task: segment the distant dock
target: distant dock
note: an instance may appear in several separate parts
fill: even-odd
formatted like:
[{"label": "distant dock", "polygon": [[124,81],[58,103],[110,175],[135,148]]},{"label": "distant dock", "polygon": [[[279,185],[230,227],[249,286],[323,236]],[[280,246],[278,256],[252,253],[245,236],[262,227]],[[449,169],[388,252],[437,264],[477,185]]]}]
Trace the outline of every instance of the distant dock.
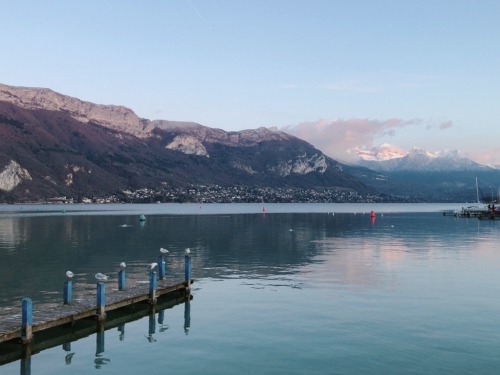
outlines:
[{"label": "distant dock", "polygon": [[488,209],[484,207],[476,206],[466,206],[468,207],[463,207],[460,209],[445,211],[443,212],[443,216],[448,216],[463,217],[467,218],[472,217],[476,217],[481,216],[488,212]]}]

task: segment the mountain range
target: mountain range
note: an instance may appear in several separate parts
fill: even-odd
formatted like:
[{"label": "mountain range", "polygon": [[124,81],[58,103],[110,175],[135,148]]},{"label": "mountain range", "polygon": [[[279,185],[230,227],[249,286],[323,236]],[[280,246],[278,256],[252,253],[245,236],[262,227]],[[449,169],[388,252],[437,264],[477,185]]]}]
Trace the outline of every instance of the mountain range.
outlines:
[{"label": "mountain range", "polygon": [[406,152],[399,148],[388,144],[383,144],[368,150],[358,150],[359,161],[358,164],[379,171],[434,171],[438,172],[472,170],[491,170],[496,168],[479,164],[464,156],[462,156],[458,150],[431,152],[416,148]]},{"label": "mountain range", "polygon": [[171,191],[196,185],[263,187],[286,189],[313,189],[366,194],[377,192],[343,170],[342,165],[304,141],[285,133],[264,128],[234,132],[228,132],[188,122],[155,121],[139,118],[130,108],[98,105],[60,94],[48,89],[29,88],[0,85],[0,196],[4,201],[37,200],[61,196],[72,197],[78,200],[147,188]]},{"label": "mountain range", "polygon": [[475,199],[475,177],[487,186],[500,186],[500,172],[494,168],[483,166],[452,152],[438,155],[415,149],[407,154],[389,145],[361,152],[358,166],[341,163],[327,156],[307,142],[284,132],[263,128],[232,132],[211,128],[195,123],[140,118],[130,109],[122,106],[94,104],[44,88],[17,87],[0,84],[0,201],[12,202],[49,200],[54,197],[70,197],[77,201],[91,198],[115,195],[123,196],[124,192],[145,189],[160,190],[173,196],[181,190],[191,189],[195,186],[205,186],[285,189],[290,194],[304,197],[304,191],[329,192],[331,199],[335,201],[380,199],[384,201],[465,201]]},{"label": "mountain range", "polygon": [[[383,191],[387,194],[407,195],[415,198],[420,197],[425,200],[436,201],[477,202],[479,189],[479,200],[484,201],[496,200],[498,194],[497,189],[500,185],[500,170],[494,167],[480,164],[460,154],[458,150],[431,152],[416,148],[406,152],[395,146],[385,144],[368,150],[358,151],[359,160],[358,165],[379,173],[378,178],[372,178],[368,184],[379,191]],[[479,183],[476,187],[476,178]]]}]

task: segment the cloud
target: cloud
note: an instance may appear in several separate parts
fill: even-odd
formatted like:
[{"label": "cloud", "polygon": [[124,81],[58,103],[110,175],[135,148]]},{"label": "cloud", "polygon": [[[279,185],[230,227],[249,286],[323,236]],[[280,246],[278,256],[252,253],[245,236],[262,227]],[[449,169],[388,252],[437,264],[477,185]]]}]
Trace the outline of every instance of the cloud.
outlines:
[{"label": "cloud", "polygon": [[312,144],[326,154],[336,159],[347,161],[351,161],[356,159],[356,150],[361,148],[373,147],[373,139],[387,136],[394,136],[400,129],[411,126],[419,125],[423,122],[418,119],[407,120],[397,119],[378,120],[360,119],[338,120],[328,120],[322,119],[315,122],[305,122],[279,129],[298,137]]},{"label": "cloud", "polygon": [[487,149],[483,149],[479,151],[475,151],[469,152],[469,156],[475,161],[482,164],[487,165],[496,166],[500,166],[500,162],[499,158],[500,152],[500,147],[494,147]]},{"label": "cloud", "polygon": [[453,127],[453,123],[450,121],[446,121],[448,122],[444,122],[439,125],[439,128],[442,129],[448,129],[452,127]]}]

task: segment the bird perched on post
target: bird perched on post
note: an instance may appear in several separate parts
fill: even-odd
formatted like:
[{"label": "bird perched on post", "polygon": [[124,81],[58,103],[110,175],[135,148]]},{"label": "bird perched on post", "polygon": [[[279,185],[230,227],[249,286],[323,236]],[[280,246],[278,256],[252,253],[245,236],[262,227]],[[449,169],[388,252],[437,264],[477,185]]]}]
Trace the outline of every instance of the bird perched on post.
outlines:
[{"label": "bird perched on post", "polygon": [[105,275],[101,273],[97,273],[96,272],[95,277],[98,281],[105,281],[107,280],[109,276]]},{"label": "bird perched on post", "polygon": [[186,248],[185,252],[186,254],[190,254],[190,248]]},{"label": "bird perched on post", "polygon": [[121,262],[119,266],[120,266],[121,269],[125,269],[126,267],[126,263],[125,262]]},{"label": "bird perched on post", "polygon": [[70,270],[66,271],[66,276],[69,280],[70,279],[74,276],[74,273],[71,271]]},{"label": "bird perched on post", "polygon": [[158,266],[158,263],[154,262],[152,263],[148,266],[148,270],[150,270],[150,271],[154,269],[154,268]]},{"label": "bird perched on post", "polygon": [[160,253],[165,254],[169,253],[170,252],[166,249],[161,247],[160,249]]}]

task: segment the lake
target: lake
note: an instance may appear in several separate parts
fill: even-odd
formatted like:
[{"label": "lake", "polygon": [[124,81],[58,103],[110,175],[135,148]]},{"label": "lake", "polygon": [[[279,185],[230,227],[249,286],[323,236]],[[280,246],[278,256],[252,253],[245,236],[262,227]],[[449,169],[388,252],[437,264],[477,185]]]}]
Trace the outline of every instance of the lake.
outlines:
[{"label": "lake", "polygon": [[[54,307],[61,302],[66,269],[74,271],[74,298],[95,291],[95,272],[110,274],[109,285],[115,285],[119,262],[127,262],[127,282],[133,284],[147,282],[146,266],[157,259],[160,247],[168,248],[167,277],[174,281],[183,279],[184,249],[191,248],[193,299],[101,333],[95,333],[34,354],[28,367],[32,374],[144,373],[221,374],[248,373],[259,374],[497,374],[500,370],[499,286],[500,282],[500,222],[442,216],[441,211],[460,208],[463,204],[178,204],[142,205],[0,205],[0,318],[20,314],[21,297],[32,297],[33,303]],[[26,362],[18,360],[0,366],[1,375],[26,373]],[[148,220],[141,224],[138,219],[143,212]],[[370,210],[375,210],[376,218],[370,219]]]}]

